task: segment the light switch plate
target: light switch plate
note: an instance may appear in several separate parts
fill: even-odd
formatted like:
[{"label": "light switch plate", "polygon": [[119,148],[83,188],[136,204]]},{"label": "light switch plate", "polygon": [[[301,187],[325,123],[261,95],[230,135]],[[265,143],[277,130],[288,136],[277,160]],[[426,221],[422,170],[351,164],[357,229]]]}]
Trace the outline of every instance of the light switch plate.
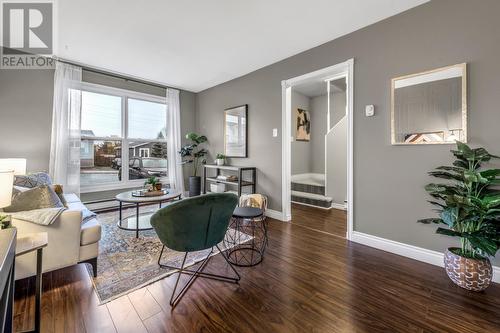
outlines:
[{"label": "light switch plate", "polygon": [[366,117],[369,117],[374,116],[375,112],[374,113],[375,109],[374,111],[374,105],[366,105],[365,109],[365,113]]},{"label": "light switch plate", "polygon": [[278,129],[277,128],[273,128],[272,135],[273,137],[277,137],[278,135]]}]

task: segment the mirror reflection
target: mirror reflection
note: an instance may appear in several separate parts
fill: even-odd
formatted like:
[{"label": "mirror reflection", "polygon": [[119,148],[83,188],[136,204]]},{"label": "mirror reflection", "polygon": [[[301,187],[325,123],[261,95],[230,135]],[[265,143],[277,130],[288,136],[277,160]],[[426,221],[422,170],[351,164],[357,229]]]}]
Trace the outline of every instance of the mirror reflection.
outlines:
[{"label": "mirror reflection", "polygon": [[458,140],[466,143],[466,64],[459,64],[422,73],[392,79],[392,144],[432,144],[453,143]]}]

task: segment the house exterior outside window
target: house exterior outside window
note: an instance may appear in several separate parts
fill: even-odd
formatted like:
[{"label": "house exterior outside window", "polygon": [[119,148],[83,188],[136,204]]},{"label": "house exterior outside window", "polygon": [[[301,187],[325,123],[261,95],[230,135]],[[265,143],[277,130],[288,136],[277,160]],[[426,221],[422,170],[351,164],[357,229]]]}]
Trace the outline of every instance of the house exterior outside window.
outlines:
[{"label": "house exterior outside window", "polygon": [[167,107],[165,98],[119,89],[99,85],[83,83],[82,88],[80,170],[81,191],[85,193],[98,191],[142,186],[144,179],[153,176],[159,177],[164,184],[168,183],[167,153]]}]

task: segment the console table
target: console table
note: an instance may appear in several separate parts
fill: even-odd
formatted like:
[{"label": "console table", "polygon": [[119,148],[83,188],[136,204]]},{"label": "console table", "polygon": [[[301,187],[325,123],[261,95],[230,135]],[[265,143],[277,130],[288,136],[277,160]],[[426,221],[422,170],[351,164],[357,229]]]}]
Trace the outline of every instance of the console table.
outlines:
[{"label": "console table", "polygon": [[43,250],[48,244],[48,234],[44,231],[39,233],[32,233],[20,235],[17,240],[17,244],[14,255],[19,256],[36,251],[36,282],[35,305],[35,323],[34,330],[28,331],[26,332],[33,332],[38,333],[40,332],[41,310],[42,286],[42,266]]},{"label": "console table", "polygon": [[0,308],[0,332],[10,333],[13,332],[13,311],[14,289],[14,266],[15,260],[16,238],[17,229],[12,228],[0,230]]},{"label": "console table", "polygon": [[[220,183],[233,186],[237,188],[238,196],[241,196],[243,187],[251,187],[252,191],[251,194],[256,192],[256,167],[231,166],[227,165],[220,166],[216,165],[204,165],[203,172],[204,185],[203,188],[203,194],[207,193],[207,188],[209,183]],[[236,172],[238,179],[237,181],[227,181],[218,179],[216,177],[220,175],[222,170],[225,171]],[[247,174],[248,172],[251,176],[250,180],[243,180],[243,176]],[[212,170],[215,171],[215,176],[208,176],[208,170]]]}]

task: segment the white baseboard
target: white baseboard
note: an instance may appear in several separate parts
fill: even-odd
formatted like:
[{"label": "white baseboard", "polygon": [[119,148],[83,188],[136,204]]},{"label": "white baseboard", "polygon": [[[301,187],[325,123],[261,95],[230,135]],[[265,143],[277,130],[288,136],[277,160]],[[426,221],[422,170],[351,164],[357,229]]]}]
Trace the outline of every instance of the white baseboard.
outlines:
[{"label": "white baseboard", "polygon": [[331,208],[343,210],[347,210],[347,205],[345,204],[333,203],[332,201]]},{"label": "white baseboard", "polygon": [[[442,267],[444,266],[443,259],[443,253],[436,251],[430,250],[415,246],[371,235],[355,231],[352,234],[351,241],[372,247],[406,257],[438,266]],[[496,266],[493,266],[493,282],[500,283],[500,267]]]},{"label": "white baseboard", "polygon": [[280,221],[286,221],[284,218],[283,214],[282,212],[270,209],[267,209],[265,215],[268,217],[279,220]]},{"label": "white baseboard", "polygon": [[293,201],[292,199],[291,203],[305,206],[316,208],[320,209],[327,210],[331,209],[333,207],[323,207],[314,205],[301,202]]}]

